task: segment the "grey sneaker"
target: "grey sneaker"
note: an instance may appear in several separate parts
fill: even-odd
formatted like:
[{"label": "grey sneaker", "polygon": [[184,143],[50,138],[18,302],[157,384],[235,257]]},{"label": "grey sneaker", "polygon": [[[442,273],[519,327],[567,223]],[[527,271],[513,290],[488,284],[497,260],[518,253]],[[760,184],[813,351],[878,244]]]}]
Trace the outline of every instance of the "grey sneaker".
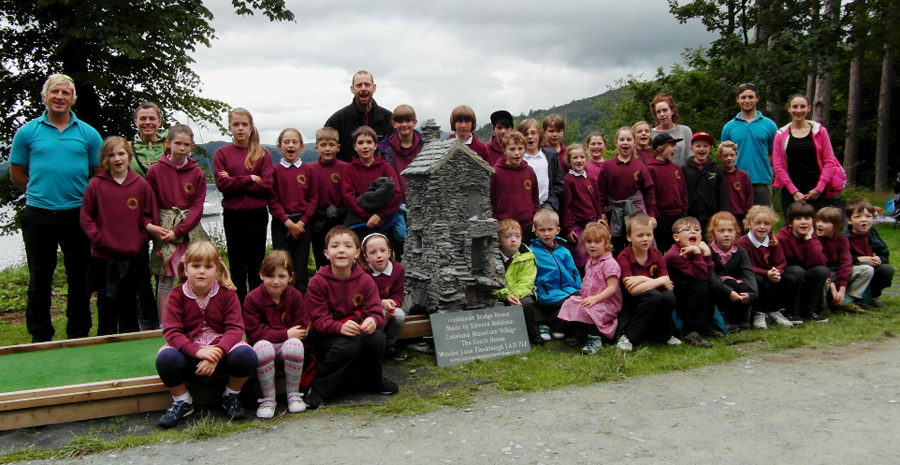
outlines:
[{"label": "grey sneaker", "polygon": [[672,346],[677,346],[682,344],[682,341],[674,336],[671,336],[666,342],[667,345]]},{"label": "grey sneaker", "polygon": [[766,315],[762,312],[755,312],[752,325],[753,329],[762,330],[767,329]]},{"label": "grey sneaker", "polygon": [[548,341],[552,340],[550,327],[546,325],[539,325],[539,333],[541,338],[545,341]]},{"label": "grey sneaker", "polygon": [[582,350],[582,354],[588,355],[592,355],[597,354],[602,347],[602,341],[600,337],[591,335],[592,336],[588,336],[587,340]]},{"label": "grey sneaker", "polygon": [[789,320],[780,312],[776,311],[769,314],[769,315],[777,325],[789,328],[791,328],[795,325]]},{"label": "grey sneaker", "polygon": [[633,350],[633,345],[625,335],[622,335],[617,342],[617,349],[623,351],[629,352]]}]

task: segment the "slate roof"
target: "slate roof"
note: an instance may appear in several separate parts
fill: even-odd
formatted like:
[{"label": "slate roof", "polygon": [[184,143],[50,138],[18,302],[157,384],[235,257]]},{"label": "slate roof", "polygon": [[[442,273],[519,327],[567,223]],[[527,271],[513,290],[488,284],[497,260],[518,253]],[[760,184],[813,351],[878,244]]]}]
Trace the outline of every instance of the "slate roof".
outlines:
[{"label": "slate roof", "polygon": [[431,174],[441,167],[455,154],[461,151],[489,173],[495,172],[483,159],[457,139],[446,139],[427,144],[423,149],[401,174],[405,176]]}]

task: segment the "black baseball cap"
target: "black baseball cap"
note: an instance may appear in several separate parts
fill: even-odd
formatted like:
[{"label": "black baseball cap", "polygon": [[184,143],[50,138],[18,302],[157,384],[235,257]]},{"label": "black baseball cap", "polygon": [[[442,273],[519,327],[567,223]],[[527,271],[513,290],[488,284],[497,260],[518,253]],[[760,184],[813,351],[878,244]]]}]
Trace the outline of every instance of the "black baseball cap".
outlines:
[{"label": "black baseball cap", "polygon": [[491,114],[490,118],[492,127],[497,125],[499,123],[505,126],[512,127],[513,123],[513,117],[509,111],[505,110],[497,110]]},{"label": "black baseball cap", "polygon": [[674,138],[671,134],[667,133],[661,133],[654,137],[651,143],[652,149],[656,149],[665,144],[670,143],[675,143],[685,140],[682,138]]}]

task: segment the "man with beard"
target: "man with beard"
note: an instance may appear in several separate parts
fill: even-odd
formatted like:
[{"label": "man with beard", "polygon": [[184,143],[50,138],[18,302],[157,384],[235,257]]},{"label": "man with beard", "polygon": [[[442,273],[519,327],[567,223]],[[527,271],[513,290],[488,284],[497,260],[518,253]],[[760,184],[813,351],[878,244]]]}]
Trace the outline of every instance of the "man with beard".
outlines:
[{"label": "man with beard", "polygon": [[392,113],[388,110],[377,105],[373,98],[376,88],[372,74],[362,70],[353,75],[351,89],[354,96],[353,103],[337,111],[326,121],[325,126],[336,129],[340,136],[340,150],[338,154],[338,159],[349,163],[353,158],[355,154],[352,141],[350,137],[354,130],[361,126],[368,126],[374,129],[378,137],[376,144],[393,131],[391,121]]}]

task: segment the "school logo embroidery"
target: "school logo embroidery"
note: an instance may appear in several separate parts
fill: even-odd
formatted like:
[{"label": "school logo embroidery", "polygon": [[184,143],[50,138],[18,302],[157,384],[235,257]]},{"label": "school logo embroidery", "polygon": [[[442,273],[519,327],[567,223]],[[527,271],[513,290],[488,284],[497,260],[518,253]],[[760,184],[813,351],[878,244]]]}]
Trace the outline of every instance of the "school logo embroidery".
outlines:
[{"label": "school logo embroidery", "polygon": [[651,278],[655,279],[659,276],[657,276],[658,270],[658,265],[655,264],[650,267],[649,274]]},{"label": "school logo embroidery", "polygon": [[139,204],[138,200],[134,197],[132,197],[127,199],[126,204],[128,208],[134,210],[138,208]]},{"label": "school logo embroidery", "polygon": [[675,178],[681,181],[682,177],[680,170],[675,170],[674,173]]},{"label": "school logo embroidery", "polygon": [[391,285],[389,285],[385,288],[384,293],[386,295],[390,295],[393,286]]},{"label": "school logo embroidery", "polygon": [[303,174],[299,174],[297,177],[297,181],[301,184],[305,184],[307,183],[307,179],[305,175]]},{"label": "school logo embroidery", "polygon": [[592,184],[589,184],[587,187],[588,192],[592,194],[594,193],[594,188]]},{"label": "school logo embroidery", "polygon": [[190,194],[194,191],[195,187],[193,183],[191,182],[186,182],[183,187],[184,191],[188,194]]},{"label": "school logo embroidery", "polygon": [[338,173],[333,173],[331,176],[331,178],[332,182],[336,183],[340,183],[341,181],[341,175]]},{"label": "school logo embroidery", "polygon": [[633,175],[635,181],[639,181],[640,179],[640,171],[635,171]]},{"label": "school logo embroidery", "polygon": [[738,180],[737,182],[734,182],[733,185],[732,184],[734,190],[739,191],[741,190],[741,184]]},{"label": "school logo embroidery", "polygon": [[769,261],[768,262],[769,257],[769,253],[768,252],[764,254],[763,257],[764,262],[768,265]]},{"label": "school logo embroidery", "polygon": [[525,179],[524,184],[525,189],[529,190],[532,188],[532,184],[530,180],[526,180]]},{"label": "school logo embroidery", "polygon": [[364,297],[362,293],[358,293],[354,295],[352,300],[354,307],[358,307],[362,305]]}]

